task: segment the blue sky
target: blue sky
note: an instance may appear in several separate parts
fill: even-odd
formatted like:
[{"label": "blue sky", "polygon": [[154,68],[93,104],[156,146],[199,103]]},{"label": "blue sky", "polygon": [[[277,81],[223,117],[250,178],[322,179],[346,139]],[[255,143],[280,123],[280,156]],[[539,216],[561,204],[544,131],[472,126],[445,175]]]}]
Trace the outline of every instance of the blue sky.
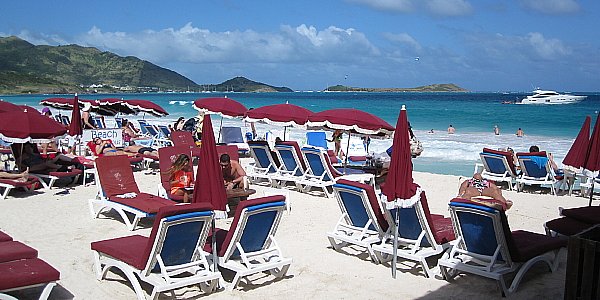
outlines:
[{"label": "blue sky", "polygon": [[286,86],[296,90],[322,90],[336,84],[360,87],[412,87],[442,83],[452,83],[472,91],[531,91],[533,86],[561,91],[600,91],[600,1],[594,0],[347,0],[263,1],[235,0],[132,1],[38,0],[23,1],[5,0],[0,3],[0,36],[17,36],[37,45],[54,45],[77,44],[115,53],[122,56],[135,56],[180,73],[199,84],[215,84],[239,76],[277,86]]}]

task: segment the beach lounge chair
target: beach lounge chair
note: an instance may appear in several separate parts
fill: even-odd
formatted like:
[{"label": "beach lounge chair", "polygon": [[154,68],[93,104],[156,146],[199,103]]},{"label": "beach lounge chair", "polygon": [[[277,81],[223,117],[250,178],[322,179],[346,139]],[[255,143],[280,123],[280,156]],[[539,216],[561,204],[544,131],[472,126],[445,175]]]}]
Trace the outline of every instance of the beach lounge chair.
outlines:
[{"label": "beach lounge chair", "polygon": [[135,235],[94,242],[90,243],[94,258],[94,267],[98,281],[104,279],[111,267],[115,267],[121,270],[130,282],[139,299],[146,300],[146,294],[140,283],[142,281],[152,286],[152,291],[149,299],[157,299],[159,293],[172,290],[191,285],[199,285],[205,293],[210,293],[215,289],[221,277],[219,272],[211,269],[207,259],[207,254],[202,249],[208,235],[213,217],[212,205],[205,203],[172,206],[160,208],[158,212],[149,237]]},{"label": "beach lounge chair", "polygon": [[115,117],[114,119],[116,127],[117,128],[121,128],[122,126],[122,124],[123,118],[119,117]]},{"label": "beach lounge chair", "polygon": [[571,236],[577,234],[598,224],[600,224],[600,207],[596,206],[586,206],[584,207],[569,208],[567,209],[559,208],[559,213],[562,217],[546,222],[544,225],[547,235],[554,236],[558,235]]},{"label": "beach lounge chair", "polygon": [[[159,164],[161,185],[159,185],[158,189],[158,195],[161,197],[180,202],[184,201],[184,196],[170,194],[171,187],[169,177],[169,175],[165,173],[170,169],[174,160],[181,154],[186,154],[190,158],[189,165],[190,168],[193,168],[192,161],[191,150],[187,147],[164,147],[158,149],[159,153]],[[194,182],[194,172],[192,172],[191,182]]]},{"label": "beach lounge chair", "polygon": [[0,194],[0,200],[6,199],[6,198],[12,189],[21,188],[26,192],[29,193],[33,192],[39,182],[38,178],[34,176],[30,176],[26,182],[19,182],[14,180],[4,179],[0,179],[0,190],[4,189]]},{"label": "beach lounge chair", "polygon": [[522,173],[516,180],[517,187],[517,191],[523,191],[524,185],[549,185],[551,190],[551,194],[559,195],[556,186],[561,187],[564,182],[564,177],[557,177],[554,173],[554,171],[550,165],[548,157],[536,156],[518,156],[518,158]]},{"label": "beach lounge chair", "polygon": [[[285,209],[285,196],[273,196],[241,201],[238,206],[229,230],[218,229],[216,233],[217,245],[217,259],[219,267],[231,270],[236,273],[231,283],[225,287],[228,291],[235,289],[241,279],[253,274],[269,271],[278,278],[283,278],[292,262],[292,258],[284,258],[278,245],[275,240],[275,236],[282,214]],[[213,253],[209,242],[205,247],[206,252]]]},{"label": "beach lounge chair", "polygon": [[278,158],[281,163],[276,174],[272,177],[274,185],[280,187],[285,187],[287,182],[293,182],[294,184],[302,179],[306,170],[305,163],[300,149],[298,145],[295,141],[281,142],[276,144],[274,148]]},{"label": "beach lounge chair", "polygon": [[275,184],[272,177],[277,174],[277,165],[266,141],[251,141],[248,143],[250,150],[250,154],[255,162],[248,165],[246,172],[249,179],[251,183],[256,184],[262,179],[266,179],[271,186],[274,186]]},{"label": "beach lounge chair", "polygon": [[95,126],[97,126],[97,128],[102,129],[106,128],[105,122],[104,121],[104,117],[102,116],[93,116],[92,119],[94,123]]},{"label": "beach lounge chair", "polygon": [[296,182],[298,190],[302,192],[309,192],[312,187],[323,189],[323,191],[327,197],[333,197],[333,192],[332,187],[335,182],[335,179],[345,179],[374,185],[374,175],[360,172],[358,170],[348,169],[348,174],[344,175],[332,166],[329,159],[325,156],[327,155],[325,150],[312,148],[302,148],[301,150],[307,165],[307,169],[302,179]]},{"label": "beach lounge chair", "polygon": [[[521,230],[511,232],[504,210],[491,207],[476,201],[455,198],[450,203],[450,212],[457,240],[450,250],[438,261],[443,276],[448,280],[460,273],[469,273],[497,280],[503,296],[507,296],[516,290],[523,276],[532,265],[540,261],[547,263],[553,273],[557,270],[561,257],[561,253],[567,245],[567,239],[554,237]],[[509,288],[504,279],[505,275],[513,272],[517,272]],[[552,251],[554,255],[547,256]]]},{"label": "beach lounge chair", "polygon": [[[32,176],[37,178],[38,180],[46,190],[51,189],[54,185],[57,180],[71,178],[72,182],[76,182],[83,171],[78,169],[73,169],[66,172],[46,172],[48,171],[40,172],[29,172],[30,177]],[[23,144],[14,143],[10,146],[17,165],[20,165],[20,158],[23,151]],[[36,144],[33,144],[33,151],[39,153],[39,149],[38,149]],[[25,171],[20,168],[19,171],[21,172]]]},{"label": "beach lounge chair", "polygon": [[147,121],[145,120],[137,120],[139,125],[140,125],[140,129],[143,135],[147,135],[148,136],[149,134],[147,130],[144,126],[144,125],[148,125]]},{"label": "beach lounge chair", "polygon": [[69,116],[65,115],[62,115],[61,117],[62,121],[61,123],[66,126],[69,126],[70,125],[70,121]]},{"label": "beach lounge chair", "polygon": [[220,158],[222,154],[227,154],[229,155],[231,160],[234,160],[239,162],[239,154],[238,149],[236,145],[216,145],[218,157]]},{"label": "beach lounge chair", "polygon": [[7,241],[0,242],[0,264],[3,263],[20,260],[37,258],[38,254],[37,250],[20,242],[11,240]]},{"label": "beach lounge chair", "polygon": [[11,241],[14,239],[9,235],[1,231],[0,232],[0,242]]},{"label": "beach lounge chair", "polygon": [[[171,200],[149,194],[140,192],[135,179],[127,157],[122,155],[115,156],[105,156],[96,158],[95,162],[98,193],[96,198],[88,200],[89,208],[92,218],[98,218],[101,212],[105,209],[114,209],[121,217],[129,230],[134,230],[140,219],[155,216],[159,208],[166,206],[172,206],[178,203]],[[130,220],[129,215],[133,215],[133,220]]]},{"label": "beach lounge chair", "polygon": [[333,185],[334,193],[342,213],[334,229],[326,234],[333,248],[337,251],[341,251],[341,248],[349,244],[361,246],[366,249],[372,261],[376,263],[380,261],[373,250],[372,245],[381,241],[387,235],[389,235],[388,229],[392,226],[385,218],[381,210],[378,199],[373,186],[357,182],[340,179],[337,183]]},{"label": "beach lounge chair", "polygon": [[163,125],[157,125],[158,130],[159,130],[162,135],[162,138],[167,139],[169,139],[171,131],[170,130],[167,126]]},{"label": "beach lounge chair", "polygon": [[45,286],[38,299],[43,300],[47,299],[60,277],[60,272],[47,263],[43,260],[38,258],[31,258],[12,261],[10,262],[0,263],[0,299],[18,299],[4,293],[27,289],[41,286]]},{"label": "beach lounge chair", "polygon": [[[134,156],[127,156],[127,157],[129,161],[130,165],[135,166],[141,169],[145,167],[144,161],[144,157],[138,153]],[[92,154],[93,157],[95,158],[104,156],[104,154],[100,154],[96,152],[96,144],[94,144],[93,140],[87,142],[86,145],[88,149]],[[113,141],[111,139],[107,139],[110,143],[114,145]]]},{"label": "beach lounge chair", "polygon": [[310,131],[306,133],[306,136],[307,140],[306,144],[311,146],[318,147],[324,149],[328,149],[326,133],[323,131]]},{"label": "beach lounge chair", "polygon": [[[389,210],[385,209],[384,212],[387,220],[394,220],[398,210],[399,216],[397,257],[418,262],[422,268],[426,277],[433,278],[436,273],[435,266],[430,267],[427,260],[442,253],[448,249],[455,238],[454,232],[452,226],[452,220],[441,215],[431,214],[428,205],[427,199],[424,190],[420,196],[420,200],[415,203],[412,207]],[[392,233],[379,245],[374,245],[373,248],[380,261],[387,261],[393,259],[393,235]]]},{"label": "beach lounge chair", "polygon": [[147,136],[151,138],[150,140],[135,140],[134,142],[141,145],[163,147],[172,146],[172,141],[163,136],[162,132],[157,129],[154,125],[146,124],[140,126],[147,132]]},{"label": "beach lounge chair", "polygon": [[221,127],[221,143],[224,143],[228,145],[234,145],[238,147],[238,151],[244,156],[249,152],[249,146],[246,142],[244,138],[240,127]]},{"label": "beach lounge chair", "polygon": [[199,157],[200,155],[200,148],[196,146],[196,144],[192,135],[191,132],[187,131],[173,131],[171,134],[171,138],[172,142],[175,147],[179,147],[182,146],[190,148],[193,156],[195,157]]},{"label": "beach lounge chair", "polygon": [[[515,181],[517,177],[513,161],[513,157],[511,153],[507,152],[491,150],[491,149],[484,148],[480,156],[483,168],[480,173],[484,179],[501,182],[506,182],[511,191],[513,188],[513,181]],[[474,171],[478,173],[478,170]]]}]

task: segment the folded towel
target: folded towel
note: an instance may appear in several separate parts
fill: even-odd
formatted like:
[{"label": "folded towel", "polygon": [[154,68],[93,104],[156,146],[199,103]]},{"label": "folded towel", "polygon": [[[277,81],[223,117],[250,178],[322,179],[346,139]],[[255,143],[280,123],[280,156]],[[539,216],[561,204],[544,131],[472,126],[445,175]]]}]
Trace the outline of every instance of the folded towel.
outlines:
[{"label": "folded towel", "polygon": [[137,197],[137,194],[135,192],[131,192],[129,193],[118,195],[116,195],[116,197],[121,198],[133,198]]}]

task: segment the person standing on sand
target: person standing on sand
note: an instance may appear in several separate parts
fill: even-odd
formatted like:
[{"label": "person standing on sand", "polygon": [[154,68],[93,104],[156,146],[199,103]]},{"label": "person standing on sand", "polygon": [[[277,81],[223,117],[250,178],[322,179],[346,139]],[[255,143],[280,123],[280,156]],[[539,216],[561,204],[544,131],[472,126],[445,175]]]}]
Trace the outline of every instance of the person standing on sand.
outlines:
[{"label": "person standing on sand", "polygon": [[494,131],[495,135],[500,135],[500,133],[499,129],[497,125],[494,126]]},{"label": "person standing on sand", "polygon": [[450,124],[447,130],[448,134],[454,134],[455,132],[455,128],[451,125]]},{"label": "person standing on sand", "polygon": [[516,136],[519,137],[523,137],[524,135],[524,133],[522,129],[520,128],[519,127],[517,133],[516,131]]}]

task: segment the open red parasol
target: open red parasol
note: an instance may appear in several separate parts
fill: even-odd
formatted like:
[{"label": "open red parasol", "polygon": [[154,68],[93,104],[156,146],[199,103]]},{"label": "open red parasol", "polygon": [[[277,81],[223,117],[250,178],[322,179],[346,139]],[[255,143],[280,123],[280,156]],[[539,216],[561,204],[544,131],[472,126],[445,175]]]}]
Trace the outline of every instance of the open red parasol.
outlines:
[{"label": "open red parasol", "polygon": [[170,114],[160,106],[152,101],[140,99],[131,99],[129,100],[123,100],[126,106],[131,109],[138,112],[148,113],[152,115],[158,117],[162,117]]},{"label": "open red parasol", "polygon": [[[71,99],[56,97],[50,98],[40,101],[40,105],[51,107],[56,109],[67,110],[72,110],[73,106],[73,100]],[[91,106],[91,112],[105,116],[114,116],[117,112],[113,110],[107,106],[101,106],[94,100],[82,99],[78,99],[79,105],[83,105],[88,102]]]},{"label": "open red parasol", "polygon": [[251,122],[262,122],[273,125],[282,126],[292,126],[303,129],[306,129],[306,125],[308,121],[309,116],[314,113],[309,110],[302,107],[286,103],[287,104],[280,104],[264,106],[247,111],[244,116],[244,121]]},{"label": "open red parasol", "polygon": [[309,116],[308,125],[310,127],[315,127],[333,130],[339,129],[347,131],[351,133],[373,136],[389,136],[395,129],[393,126],[380,118],[370,113],[354,109],[332,109],[313,114]]},{"label": "open red parasol", "polygon": [[0,113],[14,111],[23,111],[23,108],[18,105],[8,102],[0,100]]},{"label": "open red parasol", "polygon": [[135,115],[139,112],[126,104],[125,100],[116,98],[106,98],[104,99],[98,99],[94,101],[97,105],[106,109],[109,109],[118,113],[129,115]]},{"label": "open red parasol", "polygon": [[0,112],[0,138],[6,142],[19,143],[31,142],[36,143],[44,143],[52,141],[55,138],[64,135],[66,131],[65,127],[61,124],[52,119],[40,114],[37,110],[33,111],[26,109],[21,109],[18,111],[10,111]]},{"label": "open red parasol", "polygon": [[197,110],[204,112],[206,114],[217,114],[222,117],[231,118],[242,118],[248,109],[242,104],[235,100],[229,98],[223,97],[209,97],[211,98],[196,99],[193,104],[193,107]]},{"label": "open red parasol", "polygon": [[581,168],[585,163],[587,152],[589,147],[590,139],[590,134],[591,116],[587,116],[582,127],[580,131],[568,152],[563,161],[563,164],[577,168]]},{"label": "open red parasol", "polygon": [[210,117],[204,117],[203,127],[202,144],[200,151],[200,157],[198,161],[198,168],[192,201],[192,203],[208,202],[212,204],[215,210],[215,217],[220,218],[227,218],[226,207],[228,201],[222,173],[219,161],[219,157],[217,152],[212,123]]}]

